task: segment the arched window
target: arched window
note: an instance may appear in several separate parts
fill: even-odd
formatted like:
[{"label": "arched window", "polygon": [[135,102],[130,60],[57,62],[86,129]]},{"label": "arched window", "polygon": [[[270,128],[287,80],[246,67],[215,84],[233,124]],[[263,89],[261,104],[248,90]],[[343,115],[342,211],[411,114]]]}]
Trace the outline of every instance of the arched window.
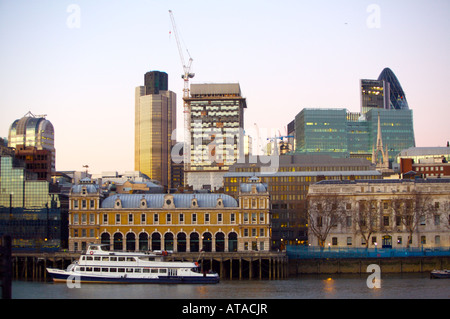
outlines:
[{"label": "arched window", "polygon": [[225,250],[225,234],[221,232],[218,232],[215,236],[215,246],[216,252],[224,252]]},{"label": "arched window", "polygon": [[136,238],[135,234],[130,232],[126,236],[126,250],[129,251],[135,251],[136,249]]},{"label": "arched window", "polygon": [[237,237],[238,239],[237,233],[233,232],[230,232],[228,235],[228,251],[231,252],[237,252],[238,248],[238,242]]},{"label": "arched window", "polygon": [[158,233],[153,233],[151,237],[151,247],[152,251],[159,250],[161,250],[161,235]]},{"label": "arched window", "polygon": [[114,240],[113,247],[115,251],[122,251],[123,249],[123,235],[120,233],[115,233],[114,236]]},{"label": "arched window", "polygon": [[193,252],[199,252],[199,234],[194,232],[190,234],[190,251]]},{"label": "arched window", "polygon": [[109,250],[110,248],[111,241],[111,237],[109,233],[102,233],[101,236],[101,244],[104,244],[109,246],[105,246],[104,249]]},{"label": "arched window", "polygon": [[148,244],[148,240],[149,238],[147,233],[140,233],[139,236],[139,250],[142,251],[147,251],[149,247]]},{"label": "arched window", "polygon": [[204,234],[203,232],[202,239],[203,247],[203,251],[207,252],[211,252],[212,250],[212,237],[211,233],[207,232],[205,232]]},{"label": "arched window", "polygon": [[164,236],[164,250],[173,250],[174,238],[173,234],[171,233],[166,233]]},{"label": "arched window", "polygon": [[186,234],[181,232],[177,234],[177,251],[180,252],[186,252]]}]

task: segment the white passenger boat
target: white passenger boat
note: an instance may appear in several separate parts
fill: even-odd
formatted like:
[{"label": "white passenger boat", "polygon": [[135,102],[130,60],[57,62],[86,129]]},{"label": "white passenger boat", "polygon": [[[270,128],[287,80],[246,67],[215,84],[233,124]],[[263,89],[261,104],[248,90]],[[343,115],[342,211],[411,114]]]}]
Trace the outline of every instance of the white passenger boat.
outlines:
[{"label": "white passenger boat", "polygon": [[47,270],[52,277],[54,282],[65,282],[69,280],[77,281],[81,283],[193,283],[197,283],[202,284],[219,282],[219,276],[215,273],[201,273],[198,264],[193,262],[166,261],[167,252],[156,253],[154,252],[145,253],[141,252],[123,252],[111,251],[104,249],[109,245],[89,244],[86,252],[81,255],[78,261],[74,262],[64,270],[52,268],[47,268]]}]

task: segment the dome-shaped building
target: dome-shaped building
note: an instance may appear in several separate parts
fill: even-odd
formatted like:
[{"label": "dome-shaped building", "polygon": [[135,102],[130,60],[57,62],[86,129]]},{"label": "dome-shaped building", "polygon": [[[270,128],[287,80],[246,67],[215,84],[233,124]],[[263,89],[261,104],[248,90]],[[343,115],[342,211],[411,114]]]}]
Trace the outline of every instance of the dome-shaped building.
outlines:
[{"label": "dome-shaped building", "polygon": [[38,179],[42,179],[50,181],[50,176],[55,170],[54,128],[51,122],[46,119],[44,115],[35,115],[29,112],[25,116],[14,121],[10,127],[8,137],[8,146],[14,148],[16,158],[23,159],[26,163],[28,169],[37,173]]}]

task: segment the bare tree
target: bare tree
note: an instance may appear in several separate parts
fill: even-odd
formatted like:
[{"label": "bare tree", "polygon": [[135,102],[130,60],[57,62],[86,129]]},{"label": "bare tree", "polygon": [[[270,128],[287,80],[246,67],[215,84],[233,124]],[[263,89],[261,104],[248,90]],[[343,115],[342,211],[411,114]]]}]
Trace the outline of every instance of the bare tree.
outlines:
[{"label": "bare tree", "polygon": [[419,230],[419,226],[426,223],[433,216],[435,209],[432,203],[432,199],[431,195],[415,190],[410,195],[403,199],[403,203],[398,199],[394,199],[394,206],[397,222],[403,225],[408,233],[407,248],[409,248],[413,238],[413,234]]},{"label": "bare tree", "polygon": [[340,204],[338,196],[334,195],[322,195],[324,196],[310,197],[310,205],[308,211],[308,228],[317,238],[320,246],[324,247],[327,238],[332,228],[342,223],[345,218],[345,210]]},{"label": "bare tree", "polygon": [[360,234],[364,240],[367,248],[368,248],[370,239],[372,234],[377,232],[379,228],[379,222],[378,224],[379,215],[376,201],[358,201],[359,206],[358,210],[354,216],[354,223],[356,228],[356,232]]}]

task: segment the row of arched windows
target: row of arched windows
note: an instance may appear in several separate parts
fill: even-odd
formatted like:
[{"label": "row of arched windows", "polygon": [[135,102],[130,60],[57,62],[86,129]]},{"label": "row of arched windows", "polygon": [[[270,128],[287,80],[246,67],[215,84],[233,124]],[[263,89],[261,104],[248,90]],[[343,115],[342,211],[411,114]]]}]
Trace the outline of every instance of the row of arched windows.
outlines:
[{"label": "row of arched windows", "polygon": [[172,232],[166,232],[163,236],[159,233],[155,232],[150,235],[145,232],[140,233],[137,239],[135,233],[131,232],[127,233],[124,238],[123,234],[119,232],[114,233],[112,238],[110,234],[105,232],[101,236],[101,243],[111,245],[113,250],[118,251],[146,251],[169,250],[180,252],[197,252],[201,251],[232,252],[237,251],[238,246],[237,241],[238,236],[236,232],[230,232],[226,238],[224,232],[217,232],[214,236],[209,232],[205,232],[200,236],[198,232],[193,232],[188,235],[182,231],[175,236]]}]

